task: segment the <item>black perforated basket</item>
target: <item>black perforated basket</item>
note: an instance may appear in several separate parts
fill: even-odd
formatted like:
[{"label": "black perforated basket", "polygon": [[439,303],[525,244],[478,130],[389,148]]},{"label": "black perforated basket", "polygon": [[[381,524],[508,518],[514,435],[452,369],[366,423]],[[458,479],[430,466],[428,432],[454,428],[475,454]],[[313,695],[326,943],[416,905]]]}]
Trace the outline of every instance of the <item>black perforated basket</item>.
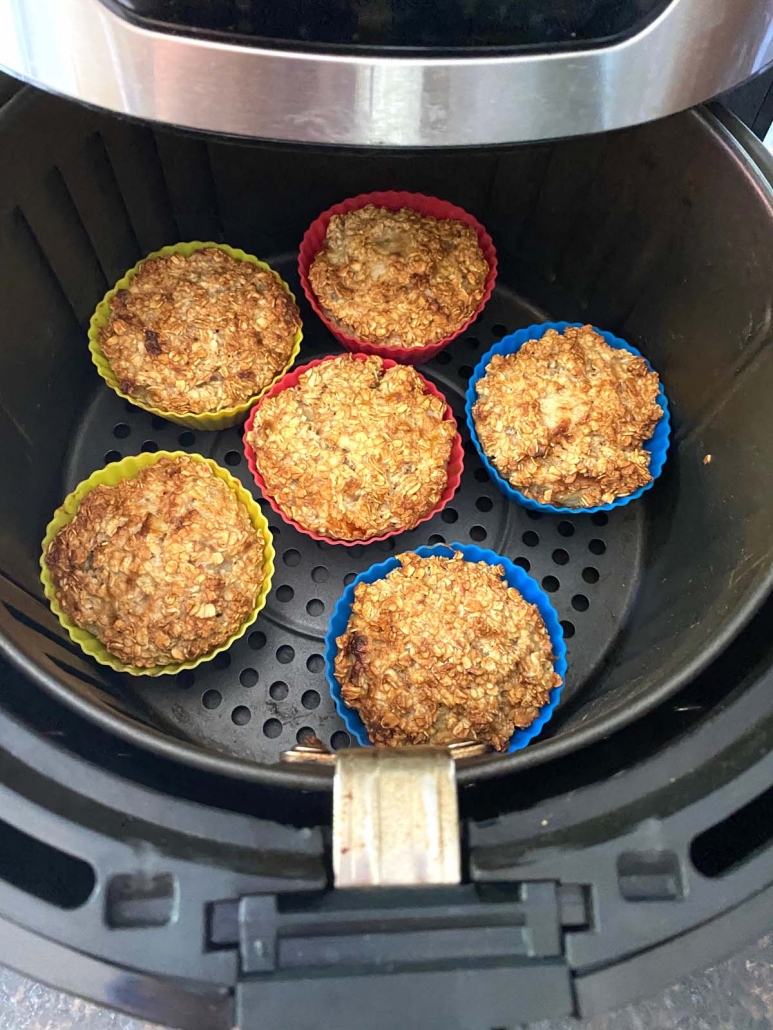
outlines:
[{"label": "black perforated basket", "polygon": [[[136,127],[71,107],[37,102],[38,144],[23,133],[26,97],[18,97],[5,113],[0,234],[3,345],[0,351],[0,570],[28,595],[24,610],[9,598],[0,627],[2,647],[33,681],[114,734],[178,761],[250,780],[309,786],[329,785],[328,773],[279,765],[280,754],[313,736],[334,749],[352,744],[331,702],[323,675],[322,642],[332,607],[350,578],[386,554],[440,541],[472,541],[507,555],[531,573],[552,597],[567,638],[569,669],[561,705],[541,738],[520,754],[479,758],[458,768],[461,783],[547,762],[622,728],[686,684],[734,638],[769,589],[773,480],[759,463],[770,431],[767,397],[773,381],[764,334],[766,293],[738,266],[705,265],[708,238],[749,255],[742,269],[768,267],[771,212],[759,192],[742,191],[744,217],[715,204],[710,227],[705,218],[719,180],[675,176],[673,163],[694,164],[714,149],[715,126],[696,115],[624,136],[539,150],[449,152],[441,162],[420,154],[347,154],[198,139]],[[277,576],[268,604],[252,631],[213,661],[173,679],[128,679],[94,665],[72,646],[42,602],[36,560],[46,521],[67,491],[107,461],[143,451],[180,448],[214,457],[258,494],[242,456],[239,428],[212,434],[183,429],[125,403],[102,384],[91,365],[84,332],[95,303],[141,255],[181,237],[223,240],[269,261],[299,295],[294,254],[306,225],[333,200],[384,184],[441,195],[475,213],[494,235],[502,261],[497,291],[471,330],[420,369],[446,394],[463,428],[463,395],[473,367],[493,341],[516,328],[548,318],[585,319],[620,333],[649,357],[664,379],[673,411],[674,443],[664,475],[642,500],[608,513],[549,517],[503,499],[465,438],[465,468],[459,493],[442,513],[413,531],[366,547],[342,548],[316,542],[294,531],[265,505],[277,549]],[[299,361],[339,349],[304,301],[304,342]]]}]

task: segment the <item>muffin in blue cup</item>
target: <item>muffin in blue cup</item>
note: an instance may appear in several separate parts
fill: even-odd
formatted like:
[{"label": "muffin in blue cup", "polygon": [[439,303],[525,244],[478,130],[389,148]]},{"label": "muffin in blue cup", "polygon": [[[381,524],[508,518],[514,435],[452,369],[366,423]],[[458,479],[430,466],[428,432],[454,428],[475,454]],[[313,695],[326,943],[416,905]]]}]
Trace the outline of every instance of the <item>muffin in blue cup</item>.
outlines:
[{"label": "muffin in blue cup", "polygon": [[546,594],[528,574],[505,557],[475,546],[456,544],[421,547],[372,566],[350,583],[333,611],[325,641],[325,669],[334,702],[351,735],[362,745],[395,746],[432,743],[438,746],[466,741],[486,742],[498,750],[518,751],[541,732],[558,704],[566,670],[566,650],[558,617]]},{"label": "muffin in blue cup", "polygon": [[636,348],[612,334],[580,323],[557,322],[533,325],[500,339],[480,360],[468,385],[465,409],[471,437],[490,477],[506,497],[534,510],[568,514],[606,510],[629,503],[650,489],[665,464],[671,423],[665,393],[656,372]]}]

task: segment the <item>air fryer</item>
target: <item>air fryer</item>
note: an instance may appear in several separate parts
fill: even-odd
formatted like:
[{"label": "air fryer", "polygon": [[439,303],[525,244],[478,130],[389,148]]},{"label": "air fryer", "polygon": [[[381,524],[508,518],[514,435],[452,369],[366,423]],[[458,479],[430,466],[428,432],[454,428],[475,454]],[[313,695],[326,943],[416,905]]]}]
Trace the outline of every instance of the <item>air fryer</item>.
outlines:
[{"label": "air fryer", "polygon": [[[773,228],[773,165],[759,141],[719,104],[615,132],[555,141],[441,150],[325,147],[214,135],[128,120],[27,88],[17,91],[0,110],[0,648],[0,962],[151,1021],[187,1028],[368,1026],[506,1027],[555,1016],[601,1012],[739,945],[770,920],[770,807],[773,790],[770,610],[772,478],[769,466]],[[266,507],[277,552],[277,573],[267,607],[245,637],[198,669],[154,680],[117,675],[89,660],[66,635],[43,598],[38,563],[46,523],[64,495],[94,470],[124,455],[175,448],[214,457],[260,498],[244,461],[239,428],[215,434],[186,430],[124,403],[95,375],[86,344],[87,320],[106,290],[141,257],[166,243],[196,239],[227,242],[270,261],[300,298],[296,253],[305,228],[320,212],[345,196],[397,187],[443,197],[473,213],[491,232],[501,261],[497,289],[471,330],[420,369],[445,393],[463,427],[463,393],[476,362],[497,338],[530,323],[559,319],[600,324],[642,349],[663,377],[672,413],[672,444],[664,474],[641,501],[607,512],[550,517],[513,505],[497,492],[466,435],[463,485],[447,509],[409,533],[365,547],[339,548],[300,535]],[[327,620],[346,583],[384,555],[443,540],[481,543],[513,558],[551,594],[567,640],[569,669],[561,705],[543,733],[523,751],[502,755],[464,751],[437,767],[396,765],[401,790],[424,786],[438,800],[437,820],[412,823],[374,771],[365,770],[328,694],[322,656]],[[132,31],[216,42],[218,31],[249,35],[251,4],[238,4],[240,25],[192,24],[195,4],[169,6],[181,24],[160,26],[153,5],[120,3]],[[408,854],[406,869],[429,839],[451,874],[400,879],[383,859]],[[339,349],[303,299],[304,342],[299,362]],[[355,876],[345,858],[355,837],[368,874]],[[643,32],[665,14],[651,4]]]}]

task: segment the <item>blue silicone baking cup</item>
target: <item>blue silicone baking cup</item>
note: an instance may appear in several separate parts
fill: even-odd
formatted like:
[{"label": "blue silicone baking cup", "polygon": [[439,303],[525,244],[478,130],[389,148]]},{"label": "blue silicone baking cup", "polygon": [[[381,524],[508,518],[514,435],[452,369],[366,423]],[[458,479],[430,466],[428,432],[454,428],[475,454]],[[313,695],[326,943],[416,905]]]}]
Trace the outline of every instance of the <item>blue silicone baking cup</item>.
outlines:
[{"label": "blue silicone baking cup", "polygon": [[[465,560],[503,566],[507,584],[517,589],[528,602],[536,605],[548,631],[554,655],[554,668],[563,682],[551,690],[550,699],[530,726],[516,730],[509,743],[508,751],[512,752],[522,749],[539,734],[552,715],[559,702],[567,668],[565,643],[561,626],[556,612],[546,594],[532,577],[509,559],[489,550],[472,545],[453,543],[449,545],[421,546],[414,550],[421,557],[452,557],[455,552],[461,552]],[[355,589],[359,583],[371,583],[383,578],[400,564],[397,556],[393,556],[359,574],[347,587],[334,608],[325,639],[324,659],[326,676],[336,708],[350,734],[362,745],[372,746],[365,726],[358,712],[344,703],[341,694],[341,687],[335,677],[334,664],[338,649],[335,640],[345,632],[351,615]]]},{"label": "blue silicone baking cup", "polygon": [[[640,497],[651,488],[663,469],[668,451],[670,434],[670,417],[668,404],[662,384],[656,399],[663,413],[650,439],[643,444],[644,448],[650,452],[650,482],[637,490],[612,502],[592,507],[582,508],[560,507],[535,501],[514,488],[498,472],[484,451],[477,434],[471,409],[477,400],[477,383],[484,375],[488,365],[494,355],[507,355],[516,353],[526,341],[540,339],[551,328],[561,333],[568,327],[582,327],[584,323],[547,322],[529,326],[504,337],[484,354],[470,378],[466,395],[465,414],[471,438],[491,479],[506,497],[532,510],[563,514],[587,514],[603,511],[626,505]],[[610,333],[593,327],[613,349],[623,349],[637,356],[643,357],[638,349]],[[653,368],[645,358],[648,368]]]}]

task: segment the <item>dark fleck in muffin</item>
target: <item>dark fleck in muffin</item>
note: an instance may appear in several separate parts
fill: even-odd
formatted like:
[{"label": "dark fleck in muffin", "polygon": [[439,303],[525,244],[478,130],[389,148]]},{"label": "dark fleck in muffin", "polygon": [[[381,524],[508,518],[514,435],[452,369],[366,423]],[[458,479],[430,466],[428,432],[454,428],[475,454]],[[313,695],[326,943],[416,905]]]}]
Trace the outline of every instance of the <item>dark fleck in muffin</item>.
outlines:
[{"label": "dark fleck in muffin", "polygon": [[288,516],[313,533],[342,540],[359,540],[414,526],[438,504],[448,482],[448,465],[456,429],[454,421],[444,419],[446,403],[430,392],[414,368],[396,365],[386,370],[380,357],[363,358],[344,355],[314,366],[300,376],[298,383],[262,400],[248,438],[267,489]]},{"label": "dark fleck in muffin", "polygon": [[453,219],[437,219],[406,208],[395,211],[370,205],[331,217],[323,245],[311,265],[308,277],[321,308],[340,330],[363,341],[400,348],[421,347],[441,340],[456,331],[473,315],[483,297],[489,268],[473,228]]},{"label": "dark fleck in muffin", "polygon": [[429,744],[445,745],[467,741],[489,744],[503,751],[516,729],[530,726],[549,699],[550,691],[562,682],[555,670],[550,637],[538,609],[507,584],[502,567],[464,560],[460,552],[450,558],[409,553],[398,556],[401,564],[379,581],[358,584],[347,629],[337,640],[336,675],[344,702],[358,710],[374,745],[386,746]]},{"label": "dark fleck in muffin", "polygon": [[244,404],[267,387],[288,363],[301,322],[297,307],[277,276],[254,263],[234,258],[215,247],[205,247],[186,256],[178,252],[145,260],[126,287],[111,298],[109,322],[99,332],[99,345],[117,379],[121,391],[141,403],[172,413],[208,413]]},{"label": "dark fleck in muffin", "polygon": [[207,464],[186,456],[163,458],[114,486],[97,486],[83,498],[74,517],[53,539],[44,557],[60,608],[75,624],[98,638],[112,655],[132,667],[147,668],[178,663],[204,656],[228,640],[251,615],[263,578],[263,541],[253,526],[245,506]]},{"label": "dark fleck in muffin", "polygon": [[537,502],[559,506],[585,508],[610,503],[633,492],[650,482],[650,453],[642,446],[651,436],[663,413],[657,399],[661,382],[642,357],[611,347],[590,325],[547,331],[541,339],[529,340],[513,355],[494,355],[477,386],[478,399],[471,410],[478,439],[490,461],[511,486]]}]

